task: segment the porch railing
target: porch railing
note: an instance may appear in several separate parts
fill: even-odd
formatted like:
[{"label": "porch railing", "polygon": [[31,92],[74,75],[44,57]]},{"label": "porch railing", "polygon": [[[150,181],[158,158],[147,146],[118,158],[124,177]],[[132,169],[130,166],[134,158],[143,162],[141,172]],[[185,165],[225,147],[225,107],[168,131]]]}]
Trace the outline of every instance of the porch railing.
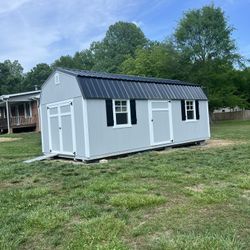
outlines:
[{"label": "porch railing", "polygon": [[[29,125],[36,124],[36,119],[37,118],[33,117],[17,116],[15,117],[10,117],[10,127],[26,126]],[[7,128],[7,118],[3,118],[1,119],[0,120],[0,128]]]},{"label": "porch railing", "polygon": [[33,124],[35,123],[35,121],[34,117],[33,117],[18,116],[14,117],[11,117],[10,120],[10,125],[11,127],[16,126],[21,126]]}]

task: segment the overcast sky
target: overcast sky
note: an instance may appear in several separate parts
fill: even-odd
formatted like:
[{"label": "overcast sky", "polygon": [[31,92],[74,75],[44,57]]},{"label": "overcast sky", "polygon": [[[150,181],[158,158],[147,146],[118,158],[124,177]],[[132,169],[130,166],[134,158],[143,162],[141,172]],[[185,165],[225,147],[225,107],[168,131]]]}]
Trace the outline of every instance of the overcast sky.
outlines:
[{"label": "overcast sky", "polygon": [[[140,26],[143,31],[148,38],[161,41],[172,34],[179,20],[184,12],[193,8],[198,8],[213,1],[206,0],[101,0],[0,0],[0,62],[6,59],[17,60],[23,65],[25,71],[29,70],[37,64],[42,62],[51,63],[62,55],[73,54],[77,51],[87,48],[92,41],[96,41],[103,38],[108,27],[112,24],[119,20],[133,22]],[[249,33],[250,17],[250,0],[213,0],[214,4],[223,8],[230,24],[235,27],[234,38],[241,53],[250,58],[250,37]]]}]

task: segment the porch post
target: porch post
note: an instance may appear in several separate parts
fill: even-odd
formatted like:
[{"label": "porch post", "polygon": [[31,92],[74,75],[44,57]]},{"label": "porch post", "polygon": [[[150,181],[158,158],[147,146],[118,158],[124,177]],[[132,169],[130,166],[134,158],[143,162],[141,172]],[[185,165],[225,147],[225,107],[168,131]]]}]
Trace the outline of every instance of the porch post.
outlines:
[{"label": "porch post", "polygon": [[9,109],[9,104],[7,99],[6,101],[6,110],[7,120],[8,132],[9,134],[12,133],[10,125]]}]

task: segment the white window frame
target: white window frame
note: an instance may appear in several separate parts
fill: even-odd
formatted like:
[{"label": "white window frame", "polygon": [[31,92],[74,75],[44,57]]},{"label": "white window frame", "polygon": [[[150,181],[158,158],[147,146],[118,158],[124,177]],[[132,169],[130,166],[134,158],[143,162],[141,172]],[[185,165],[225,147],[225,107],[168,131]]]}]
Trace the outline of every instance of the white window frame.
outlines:
[{"label": "white window frame", "polygon": [[[185,108],[186,122],[192,122],[197,121],[196,116],[196,111],[195,100],[185,100]],[[194,118],[192,119],[188,119],[188,113],[187,104],[188,102],[192,102],[193,104]]]},{"label": "white window frame", "polygon": [[55,73],[54,79],[55,81],[55,85],[56,85],[60,84],[60,80],[59,73]]},{"label": "white window frame", "polygon": [[[121,99],[114,99],[113,101],[112,99],[113,105],[112,104],[113,108],[113,114],[114,124],[113,128],[127,128],[132,127],[131,121],[131,117],[130,102],[129,100]],[[116,101],[123,102],[121,101],[126,101],[127,111],[128,112],[116,112],[115,107],[115,103]],[[117,124],[116,115],[116,113],[127,113],[128,118],[127,116],[128,123],[126,124]]]}]

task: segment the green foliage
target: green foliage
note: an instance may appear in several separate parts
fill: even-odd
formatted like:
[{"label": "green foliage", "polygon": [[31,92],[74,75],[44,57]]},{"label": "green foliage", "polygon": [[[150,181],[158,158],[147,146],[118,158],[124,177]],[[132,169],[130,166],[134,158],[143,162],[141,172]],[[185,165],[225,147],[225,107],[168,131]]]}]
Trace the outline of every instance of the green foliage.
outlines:
[{"label": "green foliage", "polygon": [[143,48],[137,49],[135,57],[130,56],[123,62],[121,67],[122,73],[126,74],[147,76],[165,78],[176,78],[178,73],[178,68],[180,65],[178,52],[174,49],[173,44],[169,42],[161,43],[152,42]]},{"label": "green foliage", "polygon": [[6,60],[2,63],[0,63],[0,95],[5,94],[13,93],[18,92],[22,89],[21,87],[21,83],[23,79],[23,69],[19,62],[15,60],[16,61],[11,62],[10,60]]},{"label": "green foliage", "polygon": [[144,34],[139,27],[132,23],[118,22],[110,26],[104,38],[101,42],[96,42],[91,44],[90,50],[93,52],[95,60],[95,64],[93,67],[94,70],[111,72],[112,73],[118,73],[121,71],[120,68],[121,65],[126,58],[130,56],[133,57],[135,56],[136,49],[141,48],[145,45],[147,41]]},{"label": "green foliage", "polygon": [[216,108],[225,107],[246,106],[245,100],[242,94],[237,91],[236,82],[232,81],[231,75],[234,70],[233,65],[240,60],[240,56],[236,52],[236,46],[232,36],[233,28],[229,26],[222,10],[212,5],[195,10],[192,10],[184,14],[184,16],[180,21],[174,35],[176,47],[181,54],[182,60],[182,65],[184,73],[182,77],[183,79],[200,84],[206,89],[210,103],[210,110],[212,111]]},{"label": "green foliage", "polygon": [[35,89],[35,85],[38,88],[42,87],[41,86],[46,80],[51,73],[52,71],[51,67],[45,63],[40,63],[42,64],[38,64],[26,74],[24,79],[22,83],[22,89],[26,91],[31,91]]},{"label": "green foliage", "polygon": [[203,8],[189,11],[183,15],[184,16],[179,23],[174,35],[178,47],[190,61],[195,62],[199,61],[205,62],[210,60],[219,59],[228,62],[234,60],[238,56],[234,54],[236,47],[234,42],[231,37],[233,28],[228,25],[224,14],[221,8],[217,8],[212,5],[210,6],[204,6]]}]

